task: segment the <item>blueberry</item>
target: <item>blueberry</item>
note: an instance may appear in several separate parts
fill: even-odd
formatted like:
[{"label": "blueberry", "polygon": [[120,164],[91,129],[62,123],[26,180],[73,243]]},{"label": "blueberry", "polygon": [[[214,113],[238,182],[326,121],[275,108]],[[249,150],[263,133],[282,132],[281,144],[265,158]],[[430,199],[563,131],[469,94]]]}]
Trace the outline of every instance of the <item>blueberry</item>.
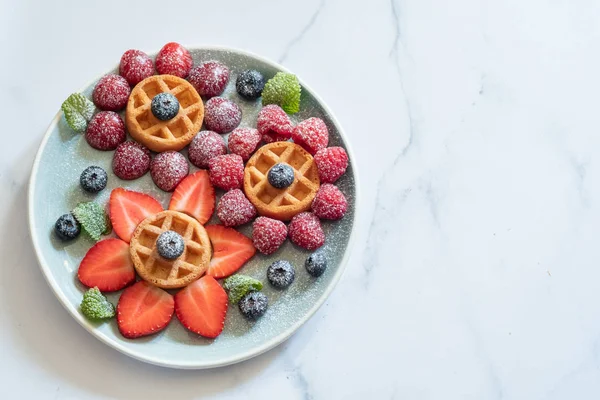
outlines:
[{"label": "blueberry", "polygon": [[177,233],[173,231],[166,231],[160,234],[156,242],[157,252],[158,250],[159,255],[166,259],[172,260],[177,258],[182,255],[185,245],[183,238]]},{"label": "blueberry", "polygon": [[255,320],[262,316],[266,312],[268,305],[268,301],[267,296],[260,292],[251,292],[244,296],[239,303],[239,308],[242,313],[246,318],[251,320]]},{"label": "blueberry", "polygon": [[243,97],[247,99],[252,100],[258,98],[261,94],[265,84],[265,80],[263,75],[259,71],[253,70],[246,70],[238,75],[236,82],[236,89],[239,94]]},{"label": "blueberry", "polygon": [[73,215],[69,213],[70,214],[65,214],[58,218],[55,224],[55,230],[56,234],[61,240],[65,241],[72,240],[78,237],[81,231],[80,224],[76,220]]},{"label": "blueberry", "polygon": [[154,116],[158,119],[162,121],[170,120],[175,117],[178,113],[180,106],[178,99],[173,95],[169,93],[160,93],[155,96],[152,100],[151,105],[151,110]]},{"label": "blueberry", "polygon": [[268,180],[271,185],[276,188],[281,189],[288,187],[293,183],[294,179],[294,171],[292,167],[287,164],[283,163],[277,163],[269,170],[268,175]]},{"label": "blueberry", "polygon": [[305,265],[307,271],[310,275],[314,277],[318,277],[323,274],[327,267],[327,260],[324,254],[320,251],[311,254],[306,260]]},{"label": "blueberry", "polygon": [[284,289],[293,283],[295,276],[295,271],[292,265],[287,261],[283,260],[279,260],[272,263],[269,267],[267,271],[267,277],[269,281],[275,288],[280,289]]},{"label": "blueberry", "polygon": [[80,176],[80,184],[84,190],[90,193],[96,193],[102,190],[106,187],[107,183],[107,174],[105,170],[100,167],[96,166],[89,166],[84,170]]}]

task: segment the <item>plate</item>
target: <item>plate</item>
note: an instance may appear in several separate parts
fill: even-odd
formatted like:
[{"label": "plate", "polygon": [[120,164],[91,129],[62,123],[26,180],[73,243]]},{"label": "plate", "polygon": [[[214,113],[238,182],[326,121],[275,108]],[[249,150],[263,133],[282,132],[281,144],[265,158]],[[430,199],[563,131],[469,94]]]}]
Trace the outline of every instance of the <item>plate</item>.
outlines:
[{"label": "plate", "polygon": [[[163,192],[154,185],[149,173],[135,181],[122,181],[112,173],[111,164],[113,153],[95,150],[88,145],[83,135],[73,133],[60,111],[50,124],[37,153],[30,178],[28,205],[30,231],[33,244],[42,272],[58,299],[73,317],[88,331],[103,342],[127,355],[148,363],[173,368],[196,369],[216,367],[236,363],[263,353],[284,341],[315,313],[329,295],[340,278],[348,258],[356,218],[357,198],[357,180],[352,152],[339,124],[325,104],[301,79],[302,89],[300,112],[291,117],[294,123],[310,117],[321,117],[328,126],[331,146],[345,146],[350,158],[350,164],[346,174],[335,184],[346,194],[349,204],[348,214],[340,221],[322,223],[327,238],[323,249],[330,263],[324,275],[316,279],[310,277],[304,267],[305,258],[311,253],[294,246],[289,240],[271,256],[257,255],[239,271],[265,282],[264,293],[269,297],[269,310],[258,322],[247,322],[236,307],[230,304],[222,335],[213,340],[205,339],[186,330],[174,316],[168,328],[157,335],[131,340],[123,338],[119,333],[115,320],[99,324],[88,321],[80,312],[79,306],[85,287],[76,279],[79,263],[93,242],[84,235],[65,245],[53,235],[53,226],[59,216],[70,211],[80,202],[94,200],[106,206],[111,190],[117,187],[124,187],[146,193],[156,198],[166,209],[171,194]],[[218,47],[189,48],[196,66],[202,61],[219,60],[231,69],[230,81],[223,95],[235,101],[242,109],[243,117],[240,126],[256,127],[256,118],[261,105],[260,99],[253,101],[243,100],[235,91],[235,78],[240,71],[251,68],[259,70],[267,79],[285,68],[261,57],[240,50]],[[296,267],[296,280],[286,291],[278,291],[270,287],[266,279],[266,268],[277,259],[288,259]],[[79,187],[79,175],[88,165],[99,165],[109,173],[109,181],[106,189],[96,195],[87,194]],[[89,98],[99,77],[81,92]],[[120,292],[107,295],[113,304],[117,303]],[[248,225],[239,230],[250,237],[252,227]],[[191,165],[191,172],[198,170]]]}]

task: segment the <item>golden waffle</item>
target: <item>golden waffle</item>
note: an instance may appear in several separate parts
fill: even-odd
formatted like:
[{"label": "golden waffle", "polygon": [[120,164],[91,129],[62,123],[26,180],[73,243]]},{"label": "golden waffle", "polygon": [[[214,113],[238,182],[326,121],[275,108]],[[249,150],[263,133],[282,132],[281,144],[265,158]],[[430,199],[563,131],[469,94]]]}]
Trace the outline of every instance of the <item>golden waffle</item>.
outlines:
[{"label": "golden waffle", "polygon": [[[207,234],[203,226],[195,219],[179,212],[167,210],[149,217],[140,223],[134,232],[130,244],[130,252],[136,271],[143,279],[156,286],[167,289],[183,287],[194,281],[203,275],[207,269],[211,258],[212,248]],[[174,260],[168,260],[161,257],[158,253],[156,247],[156,240],[161,233],[170,230],[175,231],[183,237],[185,244],[184,252],[180,257]]]},{"label": "golden waffle", "polygon": [[[160,152],[171,150],[179,151],[187,145],[200,130],[204,115],[204,107],[201,97],[189,82],[181,78],[170,75],[157,75],[146,78],[136,85],[130,95],[126,110],[126,127],[133,138],[155,152]],[[170,120],[162,121],[156,118],[151,111],[151,102],[154,96],[164,92],[172,93],[179,101],[180,107],[178,114]]]},{"label": "golden waffle", "polygon": [[[247,197],[257,209],[259,214],[281,220],[289,220],[298,213],[308,210],[320,186],[320,182],[317,167],[312,156],[300,146],[291,142],[275,142],[261,147],[247,162],[244,173],[244,189]],[[294,169],[295,178],[293,183],[287,188],[277,189],[268,182],[267,174],[271,167],[278,163],[286,163]]]}]

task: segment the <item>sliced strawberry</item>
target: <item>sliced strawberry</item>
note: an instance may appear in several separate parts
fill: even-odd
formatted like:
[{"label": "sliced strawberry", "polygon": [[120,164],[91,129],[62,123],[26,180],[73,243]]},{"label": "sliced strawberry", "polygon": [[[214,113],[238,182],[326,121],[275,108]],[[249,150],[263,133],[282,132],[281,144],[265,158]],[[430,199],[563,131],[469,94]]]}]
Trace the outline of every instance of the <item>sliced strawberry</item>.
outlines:
[{"label": "sliced strawberry", "polygon": [[122,240],[114,238],[109,238],[96,243],[87,253],[80,264],[78,272],[78,278],[84,285],[91,288],[96,287],[103,292],[117,291],[132,283],[135,279],[135,272],[129,251],[129,245]]},{"label": "sliced strawberry", "polygon": [[138,224],[146,218],[164,210],[160,203],[150,196],[145,194],[120,188],[116,188],[111,193],[109,204],[109,210],[111,222],[114,230],[117,235],[126,242],[129,243],[132,235]]},{"label": "sliced strawberry", "polygon": [[117,320],[119,330],[124,337],[129,338],[135,338],[152,334],[159,332],[167,326],[171,319],[174,311],[174,297],[167,292],[144,281],[140,281],[128,288],[122,294],[117,305]]},{"label": "sliced strawberry", "polygon": [[212,276],[205,276],[190,284],[175,295],[175,310],[177,317],[188,330],[208,338],[215,338],[222,332],[226,315],[228,304],[228,297],[224,290]]},{"label": "sliced strawberry", "polygon": [[255,254],[256,250],[251,239],[248,238],[234,229],[219,225],[210,225],[205,227],[213,247],[213,254],[206,274],[217,278],[223,278],[233,274],[239,269]]},{"label": "sliced strawberry", "polygon": [[199,169],[196,173],[189,175],[178,184],[171,198],[169,209],[186,213],[197,219],[202,224],[206,223],[212,216],[215,206],[215,192],[209,177],[208,171]]}]

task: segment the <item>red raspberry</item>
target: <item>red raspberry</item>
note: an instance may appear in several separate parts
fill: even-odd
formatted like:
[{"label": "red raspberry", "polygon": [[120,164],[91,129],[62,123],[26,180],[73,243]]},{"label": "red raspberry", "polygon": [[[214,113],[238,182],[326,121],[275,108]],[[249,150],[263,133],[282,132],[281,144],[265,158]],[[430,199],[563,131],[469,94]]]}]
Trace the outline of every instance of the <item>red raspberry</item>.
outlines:
[{"label": "red raspberry", "polygon": [[269,143],[276,141],[286,141],[291,137],[294,127],[289,117],[282,108],[277,105],[267,105],[260,110],[257,119],[257,128],[264,142]]},{"label": "red raspberry", "polygon": [[188,155],[191,163],[200,168],[208,168],[209,162],[210,159],[216,156],[227,154],[227,148],[224,140],[220,135],[212,131],[202,131],[196,135],[190,144],[188,151]]},{"label": "red raspberry", "polygon": [[189,73],[188,80],[201,96],[208,98],[220,95],[224,90],[229,79],[230,71],[226,66],[217,61],[207,61],[200,65],[193,68]]},{"label": "red raspberry", "polygon": [[327,147],[328,141],[328,130],[326,125],[322,119],[313,117],[301,122],[297,125],[292,133],[292,138],[294,142],[302,146],[310,153],[314,155],[318,151]]},{"label": "red raspberry", "polygon": [[347,210],[348,203],[343,193],[335,186],[333,184],[325,183],[319,189],[312,203],[312,210],[315,215],[321,219],[338,220],[344,216]]},{"label": "red raspberry", "polygon": [[189,166],[185,157],[178,152],[174,151],[166,151],[155,156],[150,165],[150,170],[152,178],[156,185],[161,189],[168,192],[173,191],[178,184],[189,174]]},{"label": "red raspberry", "polygon": [[88,125],[85,136],[88,143],[94,148],[101,150],[114,150],[118,145],[126,140],[125,124],[119,114],[111,111],[102,111],[94,115]]},{"label": "red raspberry", "polygon": [[256,215],[256,209],[240,189],[232,189],[222,196],[217,206],[217,216],[225,226],[236,226],[245,224],[251,221]]},{"label": "red raspberry", "polygon": [[122,109],[126,106],[130,93],[130,87],[126,79],[119,75],[114,74],[110,74],[101,78],[96,85],[93,91],[92,97],[95,105],[102,110],[111,111],[118,111]]},{"label": "red raspberry", "polygon": [[345,150],[340,147],[329,147],[318,151],[314,156],[314,159],[318,169],[321,182],[324,183],[333,183],[346,172],[348,164],[348,156]]},{"label": "red raspberry", "polygon": [[246,162],[258,147],[261,141],[261,136],[257,130],[252,128],[235,128],[228,137],[228,142],[229,152],[240,155]]},{"label": "red raspberry", "polygon": [[156,68],[159,74],[168,74],[184,78],[188,75],[192,67],[193,61],[192,57],[189,51],[181,45],[174,42],[169,42],[159,52],[155,60]]},{"label": "red raspberry", "polygon": [[230,100],[222,97],[214,97],[205,102],[205,109],[204,122],[207,128],[221,134],[229,132],[238,126],[241,121],[242,113],[238,105]]},{"label": "red raspberry", "polygon": [[266,255],[272,254],[283,244],[287,237],[288,231],[286,225],[281,221],[265,217],[258,217],[253,224],[252,237],[254,245],[258,251]]},{"label": "red raspberry", "polygon": [[122,55],[119,68],[119,74],[125,78],[129,84],[132,87],[147,77],[154,75],[154,65],[151,58],[145,53],[139,50],[129,49]]},{"label": "red raspberry", "polygon": [[225,190],[239,188],[242,186],[244,173],[244,166],[242,157],[236,154],[227,154],[211,158],[209,162],[209,171],[211,183],[215,186]]},{"label": "red raspberry", "polygon": [[299,246],[308,250],[313,250],[319,248],[324,244],[325,238],[319,218],[311,212],[303,212],[293,217],[288,227],[289,232],[289,236],[292,242]]},{"label": "red raspberry", "polygon": [[150,151],[144,146],[136,142],[131,141],[127,141],[118,145],[113,156],[112,168],[114,173],[120,178],[126,180],[131,180],[136,179],[144,175],[149,170],[151,160]]}]

